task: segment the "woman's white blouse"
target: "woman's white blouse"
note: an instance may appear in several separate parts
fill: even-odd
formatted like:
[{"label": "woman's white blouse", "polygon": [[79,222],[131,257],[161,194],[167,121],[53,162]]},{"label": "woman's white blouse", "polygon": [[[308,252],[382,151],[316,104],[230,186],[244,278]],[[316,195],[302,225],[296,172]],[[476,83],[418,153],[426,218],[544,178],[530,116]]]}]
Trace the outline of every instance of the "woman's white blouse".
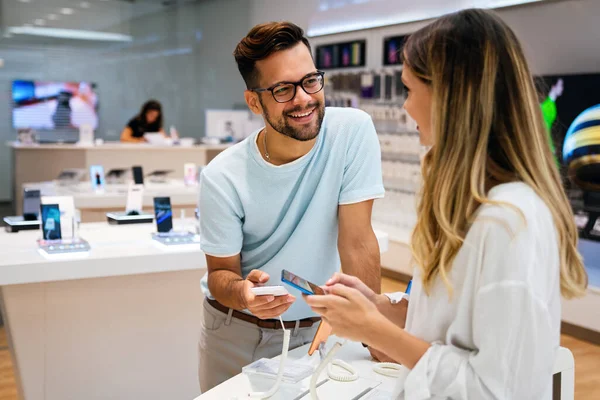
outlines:
[{"label": "woman's white blouse", "polygon": [[413,400],[428,399],[552,399],[552,370],[560,339],[560,313],[559,246],[557,234],[549,208],[529,186],[523,183],[510,183],[494,187],[488,195],[490,199],[509,203],[515,206],[523,213],[525,220],[511,207],[496,205],[485,205],[481,207],[452,266],[449,276],[453,289],[451,298],[441,279],[437,279],[428,297],[421,286],[420,269],[415,270],[406,323],[406,331],[433,344],[404,380],[400,378],[395,397]]}]

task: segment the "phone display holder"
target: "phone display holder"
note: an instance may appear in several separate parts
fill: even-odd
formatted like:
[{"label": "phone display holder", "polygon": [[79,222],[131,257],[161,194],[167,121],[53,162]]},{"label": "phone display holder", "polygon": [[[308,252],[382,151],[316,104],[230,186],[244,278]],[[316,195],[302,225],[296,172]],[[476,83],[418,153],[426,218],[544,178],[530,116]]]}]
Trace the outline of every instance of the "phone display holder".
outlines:
[{"label": "phone display holder", "polygon": [[29,230],[40,230],[40,223],[41,223],[39,219],[31,220],[25,220],[23,216],[8,216],[3,218],[3,220],[6,225],[5,230],[10,233],[15,233],[20,231]]},{"label": "phone display holder", "polygon": [[[295,384],[311,376],[315,369],[315,367],[309,363],[298,360],[286,360],[282,381],[285,382]],[[243,373],[249,376],[259,376],[273,379],[277,378],[279,370],[279,360],[273,359],[262,358],[242,368]]]},{"label": "phone display holder", "polygon": [[38,240],[39,251],[45,255],[49,255],[50,256],[54,255],[71,254],[77,254],[89,252],[91,248],[89,244],[86,240],[79,238],[73,239],[47,240]]},{"label": "phone display holder", "polygon": [[183,231],[170,231],[172,232],[160,233],[152,233],[152,239],[163,245],[168,246],[186,245],[193,244],[200,244],[200,236],[191,232]]},{"label": "phone display holder", "polygon": [[174,171],[172,170],[156,170],[149,173],[146,177],[148,178],[149,182],[158,183],[167,183],[168,181],[168,175],[172,173]]},{"label": "phone display holder", "polygon": [[119,212],[110,212],[106,214],[107,220],[109,224],[114,225],[136,224],[147,223],[152,223],[154,218],[153,214],[144,212],[137,213]]}]

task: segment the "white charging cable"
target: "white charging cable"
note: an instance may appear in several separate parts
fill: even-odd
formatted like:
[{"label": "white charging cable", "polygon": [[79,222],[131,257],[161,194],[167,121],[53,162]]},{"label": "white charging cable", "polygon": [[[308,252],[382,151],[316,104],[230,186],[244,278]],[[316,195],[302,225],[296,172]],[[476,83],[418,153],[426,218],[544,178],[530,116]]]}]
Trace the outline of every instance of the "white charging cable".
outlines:
[{"label": "white charging cable", "polygon": [[388,362],[384,362],[374,365],[373,368],[374,372],[385,376],[397,378],[397,377],[401,376],[402,367],[400,364]]},{"label": "white charging cable", "polygon": [[[359,378],[358,374],[354,368],[349,364],[344,361],[339,359],[335,359],[329,364],[328,369],[328,376],[333,380],[341,382],[351,382],[356,380]],[[336,366],[346,371],[347,373],[334,372],[334,368]]]},{"label": "white charging cable", "polygon": [[279,317],[284,334],[282,352],[280,359],[279,369],[275,384],[271,389],[265,392],[254,392],[249,394],[249,397],[259,399],[265,399],[270,397],[274,395],[277,391],[283,379],[285,364],[287,358],[290,340],[290,330],[285,329],[283,320],[282,320],[281,316]]}]

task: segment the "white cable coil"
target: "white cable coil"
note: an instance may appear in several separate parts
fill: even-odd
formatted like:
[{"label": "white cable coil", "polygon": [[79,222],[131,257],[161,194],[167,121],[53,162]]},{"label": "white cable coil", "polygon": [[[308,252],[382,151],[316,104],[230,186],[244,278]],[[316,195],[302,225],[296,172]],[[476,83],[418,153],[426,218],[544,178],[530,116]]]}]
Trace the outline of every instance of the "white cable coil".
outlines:
[{"label": "white cable coil", "polygon": [[373,367],[374,372],[385,376],[397,378],[401,375],[402,367],[400,364],[387,362],[383,362],[375,365]]},{"label": "white cable coil", "polygon": [[[331,362],[328,367],[328,376],[333,380],[341,382],[351,382],[356,380],[359,378],[358,374],[354,368],[349,364],[342,360],[336,359]],[[335,366],[341,368],[348,373],[343,373],[335,372],[334,369]]]}]

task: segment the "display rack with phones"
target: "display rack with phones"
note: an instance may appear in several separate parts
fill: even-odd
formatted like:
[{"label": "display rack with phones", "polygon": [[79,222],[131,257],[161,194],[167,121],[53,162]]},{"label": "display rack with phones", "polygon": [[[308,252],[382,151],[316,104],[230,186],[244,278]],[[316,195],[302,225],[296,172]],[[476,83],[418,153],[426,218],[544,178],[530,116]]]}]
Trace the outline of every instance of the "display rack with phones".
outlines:
[{"label": "display rack with phones", "polygon": [[[397,64],[398,59],[375,71],[365,69],[351,72],[339,71],[328,71],[325,77],[326,104],[330,106],[360,108],[371,116],[378,135],[381,149],[383,181],[387,196],[374,202],[373,221],[393,236],[406,241],[416,222],[416,196],[421,186],[421,158],[425,151],[420,143],[416,123],[409,116],[403,108],[406,93],[402,79],[402,66]],[[394,38],[388,44],[390,51],[396,51],[401,38]]]}]

